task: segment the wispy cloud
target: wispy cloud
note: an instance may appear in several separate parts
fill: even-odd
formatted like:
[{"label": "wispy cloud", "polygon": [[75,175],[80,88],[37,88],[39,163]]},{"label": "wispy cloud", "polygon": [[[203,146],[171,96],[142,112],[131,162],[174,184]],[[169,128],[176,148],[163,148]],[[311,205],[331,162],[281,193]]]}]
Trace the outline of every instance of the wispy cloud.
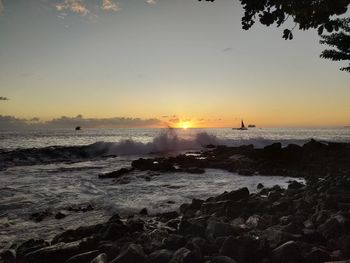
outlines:
[{"label": "wispy cloud", "polygon": [[3,6],[2,0],[0,0],[0,14],[1,16],[4,10],[4,4]]},{"label": "wispy cloud", "polygon": [[24,119],[18,118],[14,116],[6,116],[0,115],[0,130],[4,129],[19,128],[36,128],[40,127],[53,128],[70,128],[72,129],[77,126],[80,126],[84,128],[101,128],[110,127],[117,128],[121,127],[126,128],[149,127],[161,127],[165,125],[162,121],[156,118],[143,119],[139,118],[118,117],[110,118],[85,118],[81,115],[77,115],[76,117],[68,117],[64,116],[44,122],[40,122],[39,118]]},{"label": "wispy cloud", "polygon": [[85,2],[82,0],[64,0],[63,2],[55,4],[55,7],[57,11],[61,12],[68,11],[79,14],[80,15],[85,16],[90,12],[86,6]]},{"label": "wispy cloud", "polygon": [[6,97],[0,96],[0,101],[5,101],[10,100]]},{"label": "wispy cloud", "polygon": [[121,8],[119,4],[114,2],[112,1],[114,0],[103,0],[101,9],[105,11],[112,11],[116,12],[121,10]]},{"label": "wispy cloud", "polygon": [[147,4],[155,5],[156,3],[156,1],[154,0],[147,0],[147,2],[146,0]]}]

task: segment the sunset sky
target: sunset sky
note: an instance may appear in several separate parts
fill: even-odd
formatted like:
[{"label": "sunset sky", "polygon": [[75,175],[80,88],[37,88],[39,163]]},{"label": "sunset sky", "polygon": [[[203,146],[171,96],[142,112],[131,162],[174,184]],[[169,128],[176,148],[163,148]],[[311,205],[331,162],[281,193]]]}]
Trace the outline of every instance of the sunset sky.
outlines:
[{"label": "sunset sky", "polygon": [[257,24],[249,31],[242,30],[240,21],[243,13],[238,1],[221,0],[211,3],[192,0],[0,0],[0,115],[12,116],[16,119],[31,119],[35,117],[45,122],[63,116],[84,118],[112,120],[118,117],[141,118],[144,126],[160,126],[166,123],[177,125],[187,121],[191,127],[229,127],[238,126],[241,120],[264,127],[333,126],[350,125],[350,74],[338,70],[343,64],[320,59],[319,55],[325,47],[319,44],[319,38],[314,31],[295,31],[293,41],[282,40],[283,28],[263,27]]}]

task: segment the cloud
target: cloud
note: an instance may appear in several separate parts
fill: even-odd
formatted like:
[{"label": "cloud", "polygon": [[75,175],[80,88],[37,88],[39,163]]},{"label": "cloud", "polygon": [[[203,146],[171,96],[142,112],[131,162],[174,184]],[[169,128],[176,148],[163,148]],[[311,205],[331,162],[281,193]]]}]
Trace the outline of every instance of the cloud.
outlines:
[{"label": "cloud", "polygon": [[0,16],[4,11],[4,6],[2,2],[2,0],[0,0]]},{"label": "cloud", "polygon": [[102,1],[102,5],[101,9],[105,11],[112,11],[116,12],[121,10],[121,8],[119,4],[118,3],[114,3],[113,0],[104,0]]},{"label": "cloud", "polygon": [[231,47],[226,47],[228,48],[224,48],[220,51],[224,52],[228,52],[233,51],[233,48]]},{"label": "cloud", "polygon": [[176,118],[172,118],[167,121],[173,123],[178,123],[180,121],[179,118],[175,117]]},{"label": "cloud", "polygon": [[44,122],[40,122],[40,118],[23,119],[17,118],[14,116],[4,116],[0,115],[0,129],[28,128],[66,128],[73,129],[77,126],[81,126],[83,128],[127,128],[150,127],[160,127],[165,125],[161,120],[154,118],[145,119],[137,118],[118,117],[108,118],[85,118],[81,115],[77,115],[76,117],[70,117],[64,116],[57,118]]},{"label": "cloud", "polygon": [[[0,96],[0,101],[5,101],[10,100],[6,97],[4,97]],[[0,0],[0,1],[1,1],[2,0]]]},{"label": "cloud", "polygon": [[0,115],[0,129],[11,129],[20,128],[24,128],[28,126],[27,120],[25,119],[20,119],[13,116],[6,116]]},{"label": "cloud", "polygon": [[56,4],[55,5],[56,10],[60,12],[68,11],[79,14],[79,15],[84,16],[85,16],[90,12],[86,6],[84,0],[64,0],[63,2]]},{"label": "cloud", "polygon": [[147,0],[146,3],[149,4],[155,5],[156,3],[156,1],[154,0]]},{"label": "cloud", "polygon": [[148,119],[132,118],[121,117],[107,118],[85,118],[81,115],[79,115],[75,117],[66,117],[64,116],[58,119],[54,119],[45,123],[47,125],[61,127],[67,127],[72,128],[70,127],[80,126],[88,128],[101,127],[142,127],[159,126],[163,124],[159,119],[153,118]]}]

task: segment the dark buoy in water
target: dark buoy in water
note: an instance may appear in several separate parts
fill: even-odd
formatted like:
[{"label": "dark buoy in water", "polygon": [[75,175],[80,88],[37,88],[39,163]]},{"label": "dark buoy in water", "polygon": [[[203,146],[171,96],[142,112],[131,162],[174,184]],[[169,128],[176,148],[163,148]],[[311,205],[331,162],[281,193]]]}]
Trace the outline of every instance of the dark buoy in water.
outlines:
[{"label": "dark buoy in water", "polygon": [[76,131],[81,130],[81,127],[79,126],[78,125],[75,129]]}]

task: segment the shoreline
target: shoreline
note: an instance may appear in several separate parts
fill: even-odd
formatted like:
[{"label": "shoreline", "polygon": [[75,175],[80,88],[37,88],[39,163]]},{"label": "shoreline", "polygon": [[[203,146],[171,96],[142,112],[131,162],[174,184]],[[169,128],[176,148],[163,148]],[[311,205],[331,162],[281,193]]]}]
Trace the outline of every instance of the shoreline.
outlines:
[{"label": "shoreline", "polygon": [[283,148],[278,142],[259,150],[251,146],[231,147],[209,145],[205,151],[194,152],[173,157],[145,159],[141,158],[132,162],[130,166],[111,173],[101,174],[101,179],[111,178],[116,181],[127,176],[130,171],[136,170],[162,173],[172,171],[199,174],[208,168],[222,169],[250,176],[267,173],[271,175],[301,176],[306,179],[306,185],[296,181],[291,182],[286,190],[276,186],[269,188],[259,185],[258,193],[250,193],[246,187],[212,197],[205,200],[193,199],[191,203],[183,204],[175,211],[153,215],[148,215],[147,207],[136,214],[123,219],[116,215],[104,223],[66,231],[49,241],[39,240],[30,240],[0,253],[1,262],[65,262],[69,263],[80,262],[149,262],[217,262],[320,262],[346,260],[350,258],[350,178],[349,173],[350,143],[334,143],[324,144],[313,140],[303,146],[288,146]]}]

